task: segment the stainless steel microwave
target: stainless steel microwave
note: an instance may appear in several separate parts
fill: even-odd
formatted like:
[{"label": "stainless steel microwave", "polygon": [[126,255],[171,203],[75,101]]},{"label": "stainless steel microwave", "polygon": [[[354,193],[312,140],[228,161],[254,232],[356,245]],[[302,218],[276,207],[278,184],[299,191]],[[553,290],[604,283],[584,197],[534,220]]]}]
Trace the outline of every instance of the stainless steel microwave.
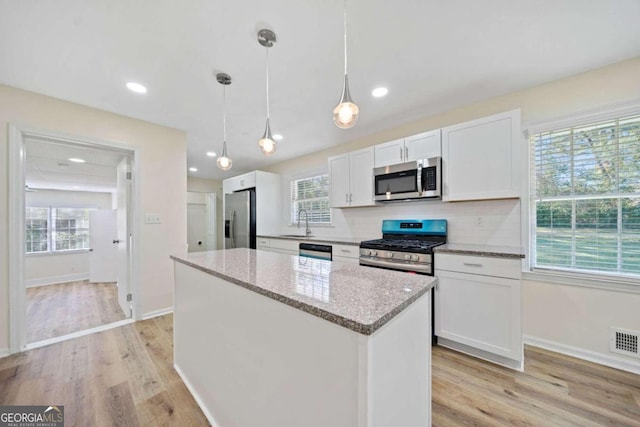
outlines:
[{"label": "stainless steel microwave", "polygon": [[441,169],[442,161],[440,157],[433,157],[433,158],[374,168],[374,199],[377,201],[393,201],[410,199],[431,198],[441,198],[442,192],[442,173]]}]

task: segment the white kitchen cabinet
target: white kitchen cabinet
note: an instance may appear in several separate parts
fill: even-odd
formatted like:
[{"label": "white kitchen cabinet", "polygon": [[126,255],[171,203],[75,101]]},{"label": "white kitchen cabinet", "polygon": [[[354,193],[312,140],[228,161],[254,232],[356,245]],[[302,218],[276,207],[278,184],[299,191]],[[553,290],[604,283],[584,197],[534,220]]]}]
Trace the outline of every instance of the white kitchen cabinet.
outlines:
[{"label": "white kitchen cabinet", "polygon": [[334,261],[338,261],[350,263],[355,264],[359,264],[359,246],[338,244],[332,244],[332,258]]},{"label": "white kitchen cabinet", "polygon": [[225,194],[256,187],[257,177],[257,172],[265,173],[260,171],[254,171],[245,174],[223,180],[223,191]]},{"label": "white kitchen cabinet", "polygon": [[370,206],[375,204],[373,198],[373,182],[374,150],[373,146],[337,156],[328,158],[330,187],[329,201],[332,208],[336,208],[362,206]]},{"label": "white kitchen cabinet", "polygon": [[438,282],[435,293],[435,330],[438,337],[514,361],[522,362],[521,299],[520,260],[437,253],[435,257],[436,275]]},{"label": "white kitchen cabinet", "polygon": [[441,129],[422,133],[404,138],[391,141],[374,146],[375,152],[375,167],[380,167],[400,163],[419,160],[434,157],[439,157],[441,154]]},{"label": "white kitchen cabinet", "polygon": [[513,198],[520,197],[521,151],[522,142],[521,133],[521,114],[519,109],[447,127],[442,130],[443,188],[443,200],[450,201]]}]

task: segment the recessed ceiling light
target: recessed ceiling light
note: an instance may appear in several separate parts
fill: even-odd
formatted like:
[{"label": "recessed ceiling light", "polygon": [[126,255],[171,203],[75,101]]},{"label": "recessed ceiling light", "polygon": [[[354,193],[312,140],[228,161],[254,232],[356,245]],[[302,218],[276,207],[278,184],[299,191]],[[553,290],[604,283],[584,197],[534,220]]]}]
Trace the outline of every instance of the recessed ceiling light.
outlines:
[{"label": "recessed ceiling light", "polygon": [[215,157],[217,154],[214,152],[210,151],[205,154],[210,157]]},{"label": "recessed ceiling light", "polygon": [[67,160],[75,163],[85,163],[86,161],[84,159],[78,158],[70,158]]},{"label": "recessed ceiling light", "polygon": [[283,136],[280,134],[274,134],[273,137],[274,140],[279,141],[283,139]]},{"label": "recessed ceiling light", "polygon": [[375,88],[372,92],[372,95],[375,97],[382,97],[388,94],[388,89],[384,87],[377,87],[379,88]]},{"label": "recessed ceiling light", "polygon": [[138,83],[132,82],[128,82],[126,85],[128,89],[129,89],[134,92],[143,94],[147,92],[147,88],[144,86]]},{"label": "recessed ceiling light", "polygon": [[199,170],[195,167],[191,167],[190,166],[189,171],[193,172],[197,172]]}]

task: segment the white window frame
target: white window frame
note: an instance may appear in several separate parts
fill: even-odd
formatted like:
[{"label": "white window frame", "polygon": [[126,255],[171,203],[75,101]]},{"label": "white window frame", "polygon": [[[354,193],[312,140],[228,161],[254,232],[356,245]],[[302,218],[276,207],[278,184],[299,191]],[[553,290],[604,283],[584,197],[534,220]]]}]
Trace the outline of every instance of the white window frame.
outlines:
[{"label": "white window frame", "polygon": [[531,188],[535,184],[532,180],[532,176],[530,156],[530,136],[566,127],[577,127],[607,120],[640,114],[640,103],[634,103],[612,105],[594,110],[586,110],[552,120],[525,124],[522,142],[525,146],[523,161],[526,166],[523,170],[523,196],[521,200],[522,226],[522,239],[525,246],[526,258],[523,262],[523,271],[522,278],[526,280],[608,290],[631,293],[640,293],[640,279],[634,275],[614,274],[602,272],[581,272],[556,270],[537,268],[533,266],[531,254],[533,253],[535,241],[535,214],[532,203]]},{"label": "white window frame", "polygon": [[[328,180],[328,171],[317,171],[312,173],[308,173],[304,175],[297,176],[289,178],[288,192],[287,192],[290,203],[290,226],[297,226],[298,221],[297,216],[296,202],[293,198],[292,191],[293,193],[293,187],[297,181],[315,178],[321,176],[327,176]],[[329,218],[329,222],[315,222],[310,220],[309,224],[315,227],[332,227],[332,210],[329,205],[329,194],[327,191],[327,199]]]},{"label": "white window frame", "polygon": [[[47,209],[47,251],[27,252],[26,249],[26,235],[25,238],[25,256],[41,256],[46,255],[85,252],[89,251],[91,243],[89,240],[86,248],[60,249],[56,248],[54,236],[57,230],[56,223],[57,218],[53,211],[60,209],[68,209],[89,210],[87,211],[95,210],[95,208],[82,207],[76,208],[45,206],[28,206],[27,208]],[[25,213],[25,231],[26,229],[26,211]],[[87,232],[89,232],[89,224],[87,227]]]}]

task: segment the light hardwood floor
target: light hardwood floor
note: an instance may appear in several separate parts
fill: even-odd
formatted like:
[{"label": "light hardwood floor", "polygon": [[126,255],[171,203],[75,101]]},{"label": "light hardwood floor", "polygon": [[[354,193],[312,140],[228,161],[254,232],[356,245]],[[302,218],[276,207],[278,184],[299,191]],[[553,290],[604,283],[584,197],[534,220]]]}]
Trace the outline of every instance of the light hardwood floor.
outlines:
[{"label": "light hardwood floor", "polygon": [[[166,315],[0,359],[0,404],[65,404],[66,426],[195,426],[208,425],[205,417],[172,367],[172,315]],[[603,426],[640,426],[640,376],[605,367],[532,347],[525,347],[526,364],[524,373],[512,371],[441,347],[433,349],[433,426]]]},{"label": "light hardwood floor", "polygon": [[115,322],[127,318],[118,304],[117,295],[117,285],[113,283],[90,283],[86,280],[52,285],[33,287],[27,288],[27,342],[31,343]]}]

